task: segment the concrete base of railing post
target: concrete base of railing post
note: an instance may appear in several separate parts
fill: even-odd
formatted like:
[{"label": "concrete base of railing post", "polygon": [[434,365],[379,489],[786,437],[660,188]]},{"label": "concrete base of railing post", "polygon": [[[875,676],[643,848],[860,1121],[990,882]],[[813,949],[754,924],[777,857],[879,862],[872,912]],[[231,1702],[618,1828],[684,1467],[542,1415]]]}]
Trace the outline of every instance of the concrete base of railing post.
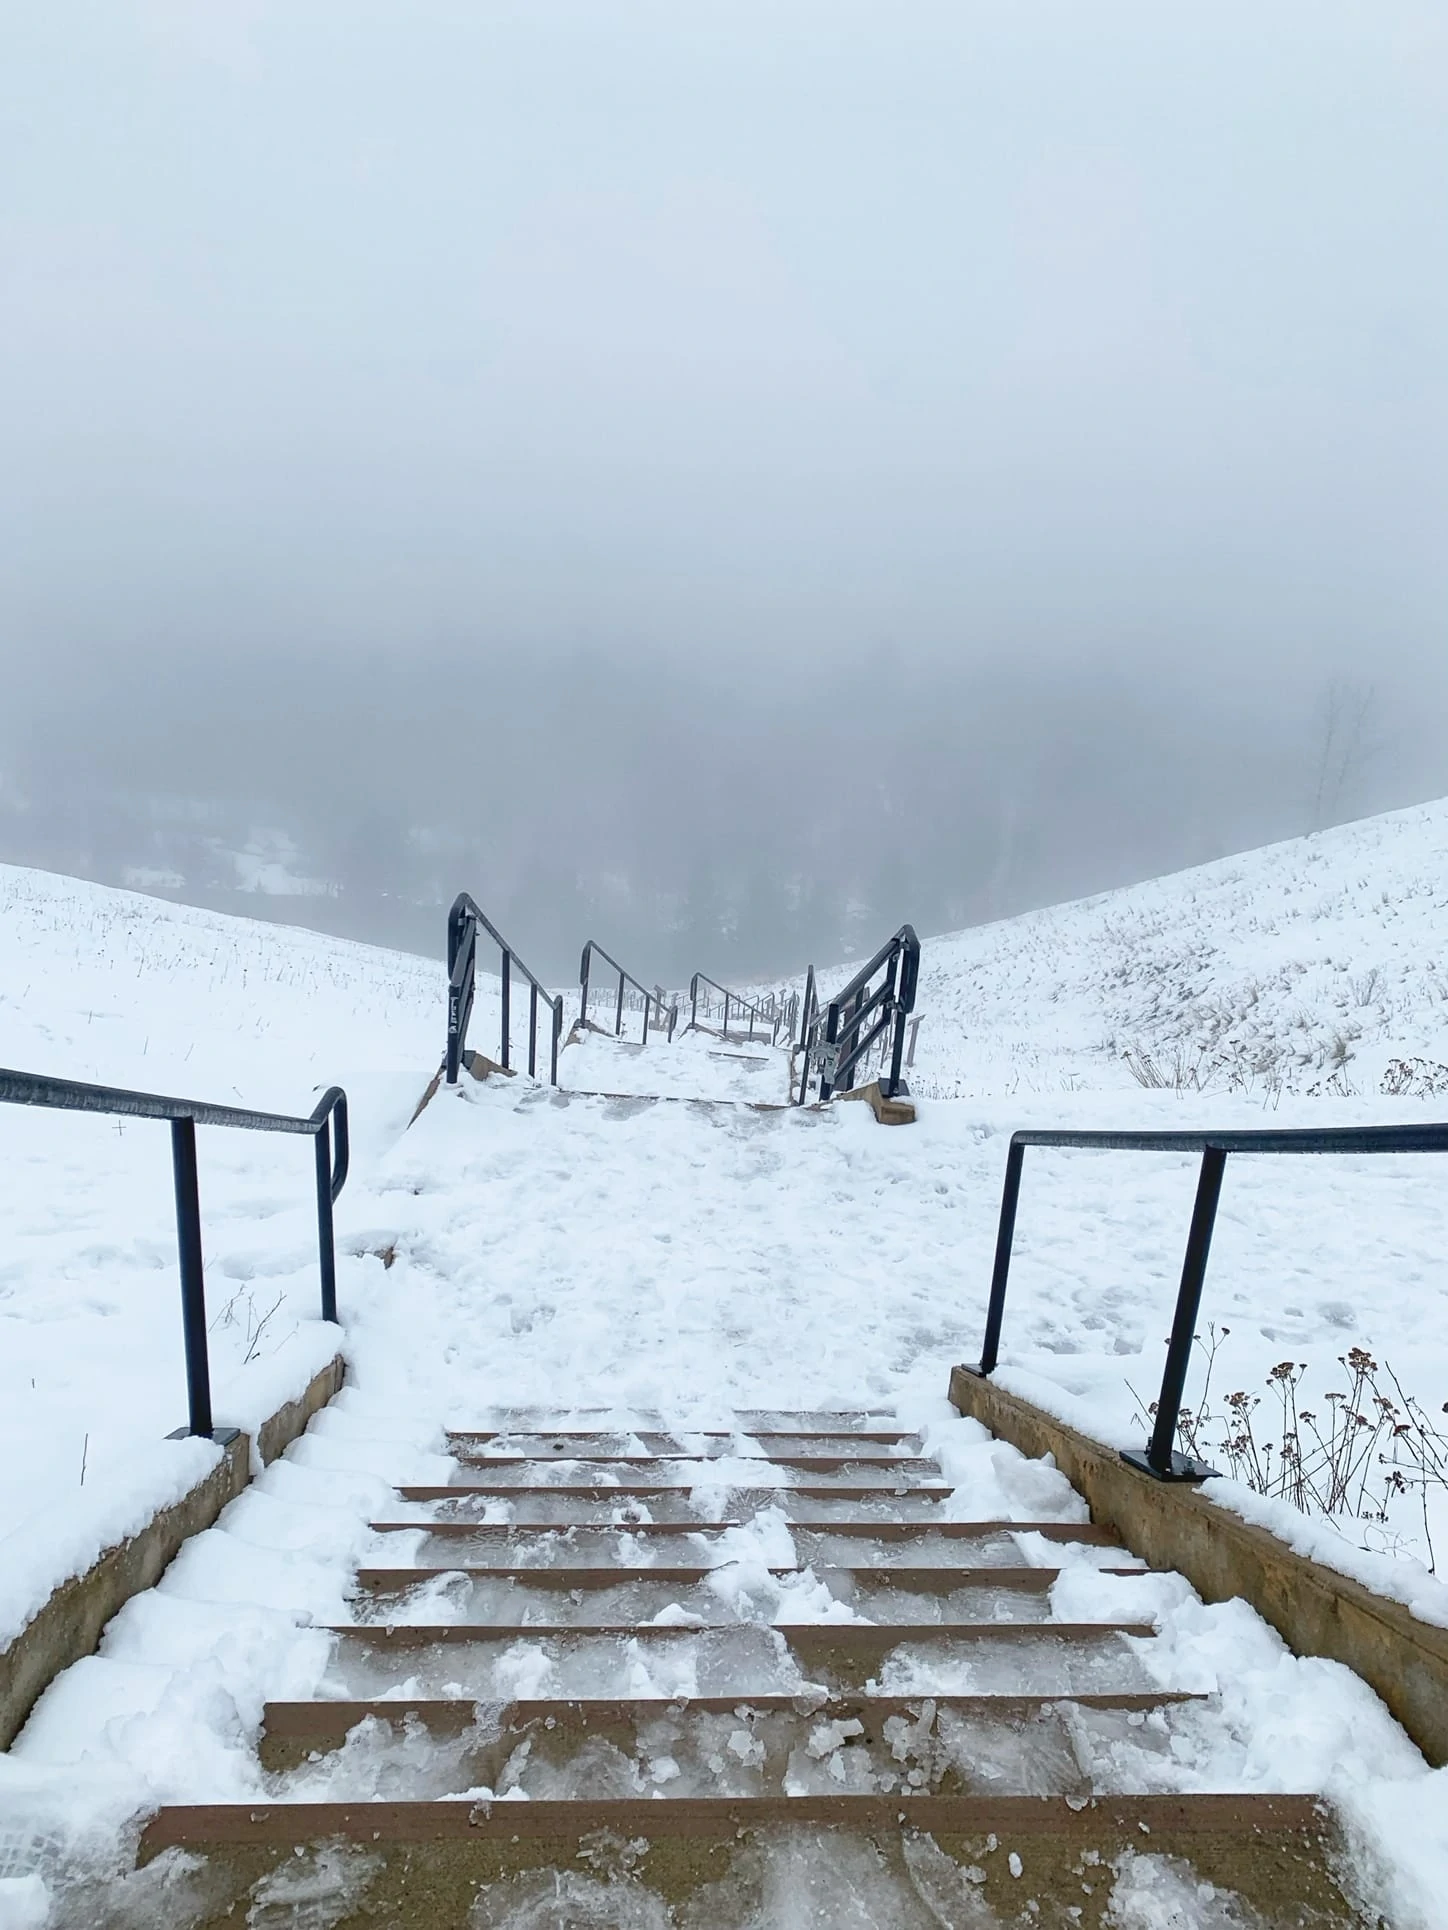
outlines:
[{"label": "concrete base of railing post", "polygon": [[877,1121],[883,1125],[901,1125],[917,1122],[917,1109],[903,1086],[897,1096],[889,1097],[884,1094],[880,1081],[876,1079],[861,1087],[832,1095],[835,1100],[861,1100],[869,1105]]}]

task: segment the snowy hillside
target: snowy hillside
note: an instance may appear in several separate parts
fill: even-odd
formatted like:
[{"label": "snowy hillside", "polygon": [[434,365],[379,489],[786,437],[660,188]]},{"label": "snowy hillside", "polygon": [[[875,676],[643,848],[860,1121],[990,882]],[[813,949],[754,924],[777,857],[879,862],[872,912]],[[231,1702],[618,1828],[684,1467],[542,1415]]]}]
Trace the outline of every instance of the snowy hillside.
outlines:
[{"label": "snowy hillside", "polygon": [[[558,1094],[517,1078],[445,1090],[407,1127],[443,1045],[443,974],[437,963],[0,868],[0,1065],[300,1112],[333,1080],[353,1097],[356,1161],[338,1210],[339,1294],[350,1383],[336,1407],[223,1529],[200,1537],[157,1590],[118,1617],[105,1652],[57,1681],[4,1765],[17,1791],[64,1792],[82,1762],[88,1810],[123,1819],[143,1800],[252,1800],[256,1711],[316,1645],[287,1605],[307,1575],[313,1618],[336,1619],[346,1564],[371,1546],[360,1509],[405,1448],[421,1480],[438,1459],[442,1429],[494,1408],[601,1409],[631,1430],[649,1413],[705,1430],[739,1407],[866,1407],[928,1430],[963,1520],[1030,1509],[1043,1472],[953,1417],[943,1398],[951,1367],[979,1350],[1007,1136],[1017,1126],[1255,1124],[1437,1116],[1448,1100],[1382,1089],[1392,1059],[1448,1060],[1435,928],[1447,890],[1448,807],[1440,804],[979,931],[925,944],[916,1127],[884,1131],[861,1105],[782,1111],[786,1055],[693,1035],[640,1048],[594,1035],[562,1052]],[[185,1412],[168,1144],[161,1126],[0,1109],[0,1640],[64,1577],[193,1474],[200,1447],[161,1441]],[[1258,1389],[1286,1355],[1328,1387],[1348,1346],[1374,1348],[1435,1411],[1448,1394],[1448,1203],[1437,1160],[1401,1157],[1231,1162],[1203,1313],[1229,1328],[1217,1389]],[[1002,1356],[1003,1376],[1110,1442],[1136,1442],[1159,1375],[1195,1178],[1191,1157],[1051,1152],[1028,1162]],[[339,1339],[319,1322],[307,1143],[205,1129],[199,1135],[217,1421],[246,1423],[298,1388]],[[1162,1612],[1193,1679],[1230,1684],[1230,1739],[1179,1765],[1182,1787],[1296,1787],[1318,1762],[1396,1815],[1425,1788],[1416,1756],[1359,1684],[1290,1657],[1256,1618],[1182,1598]],[[1448,1590],[1411,1559],[1356,1555],[1344,1555],[1431,1620],[1448,1621]],[[1428,1555],[1417,1500],[1375,1531],[1378,1546]],[[473,1043],[494,1049],[497,991],[480,977]],[[1444,1552],[1448,1514],[1436,1494],[1429,1511]],[[1256,1732],[1297,1741],[1252,1756]]]},{"label": "snowy hillside", "polygon": [[[0,866],[0,1065],[65,1077],[294,1113],[310,1112],[316,1090],[338,1080],[348,1087],[360,1162],[400,1131],[441,1048],[441,969],[425,960],[179,906],[42,873]],[[0,1537],[26,1523],[31,1575],[88,1555],[164,1482],[173,1456],[157,1444],[185,1415],[169,1136],[163,1124],[0,1108]],[[309,1141],[203,1128],[198,1142],[209,1281],[213,1385],[230,1421],[265,1413],[335,1350],[318,1314]],[[13,1559],[0,1576],[0,1627],[22,1612],[21,1564]]]},{"label": "snowy hillside", "polygon": [[[1270,1099],[1280,1092],[1379,1093],[1394,1059],[1448,1062],[1448,799],[1217,862],[1155,881],[927,942],[917,1009],[923,1013],[913,1084],[922,1093],[944,1097],[1131,1086],[1139,1080]],[[1409,1091],[1423,1090],[1422,1068],[1410,1068]]]}]

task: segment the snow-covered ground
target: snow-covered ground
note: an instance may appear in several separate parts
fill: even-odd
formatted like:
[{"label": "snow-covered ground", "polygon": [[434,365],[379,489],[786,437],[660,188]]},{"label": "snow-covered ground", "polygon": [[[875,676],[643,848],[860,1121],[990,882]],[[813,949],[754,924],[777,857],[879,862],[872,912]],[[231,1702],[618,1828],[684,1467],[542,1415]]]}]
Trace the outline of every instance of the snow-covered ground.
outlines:
[{"label": "snow-covered ground", "polygon": [[[427,1461],[444,1423],[474,1423],[491,1406],[598,1406],[717,1426],[734,1406],[874,1406],[929,1425],[975,1513],[1027,1478],[942,1407],[950,1366],[978,1352],[1007,1138],[1015,1126],[1294,1124],[1436,1117],[1448,1099],[1423,1095],[1448,1052],[1448,954],[1437,950],[1448,883],[1448,805],[1432,805],[1069,907],[925,944],[915,1129],[881,1130],[860,1105],[815,1114],[668,1103],[671,1099],[783,1099],[785,1055],[693,1035],[639,1051],[594,1034],[564,1052],[559,1094],[515,1078],[443,1092],[404,1130],[442,1048],[441,964],[0,868],[0,1064],[301,1112],[334,1080],[352,1095],[357,1158],[338,1212],[341,1311],[353,1382],[340,1410],[107,1636],[105,1691],[58,1686],[5,1768],[33,1796],[83,1758],[97,1815],[183,1791],[239,1796],[262,1697],[304,1678],[311,1648],[286,1604],[302,1596],[327,1618],[371,1488]],[[164,1127],[0,1110],[0,1504],[0,1634],[202,1450],[158,1442],[184,1412],[168,1146]],[[1350,1344],[1371,1348],[1435,1414],[1448,1396],[1448,1209],[1436,1159],[1232,1160],[1203,1313],[1231,1331],[1216,1360],[1216,1390],[1260,1390],[1277,1361],[1308,1362],[1307,1390],[1329,1389]],[[1170,1155],[1028,1154],[1003,1352],[1003,1373],[1107,1440],[1133,1441],[1158,1378],[1194,1184],[1194,1160]],[[1323,1775],[1378,1832],[1407,1829],[1406,1882],[1432,1879],[1431,1802],[1442,1793],[1374,1703],[1329,1665],[1293,1662],[1254,1619],[1183,1600],[1170,1607],[1176,1661],[1243,1684],[1241,1713],[1188,1763],[1186,1784]],[[301,1384],[337,1338],[318,1321],[307,1142],[203,1131],[200,1142],[219,1420],[247,1420]],[[1432,1620],[1448,1621],[1448,1590],[1400,1555],[1387,1582]],[[472,1042],[495,1051],[497,996],[481,977]],[[1385,1526],[1403,1547],[1427,1548],[1409,1510]],[[1382,1090],[1395,1059],[1419,1061],[1411,1091]],[[336,1478],[304,1492],[303,1468]]]},{"label": "snow-covered ground", "polygon": [[[1280,1094],[1377,1096],[1392,1060],[1422,1058],[1439,1067],[1440,1090],[1448,1094],[1448,808],[1448,799],[1348,825],[1129,888],[927,942],[917,1008],[923,1015],[913,1085],[935,1098],[1062,1093],[1076,1088],[1135,1087],[1139,1073],[1216,1094],[1239,1091],[1270,1110]],[[826,989],[849,972],[821,975]]]}]

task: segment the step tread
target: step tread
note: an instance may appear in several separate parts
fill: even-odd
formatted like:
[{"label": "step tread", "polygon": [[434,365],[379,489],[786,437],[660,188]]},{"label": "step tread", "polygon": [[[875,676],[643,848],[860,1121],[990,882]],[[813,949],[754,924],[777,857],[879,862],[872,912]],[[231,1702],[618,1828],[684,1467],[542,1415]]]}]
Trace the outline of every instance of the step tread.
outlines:
[{"label": "step tread", "polygon": [[264,1727],[270,1734],[303,1736],[349,1729],[367,1717],[469,1727],[483,1715],[501,1725],[580,1718],[601,1722],[649,1721],[662,1714],[794,1713],[814,1723],[842,1721],[866,1714],[883,1719],[896,1714],[918,1717],[926,1702],[938,1709],[1000,1715],[1026,1714],[1063,1705],[1132,1712],[1210,1700],[1201,1692],[1163,1689],[1137,1692],[1080,1692],[1051,1694],[923,1693],[908,1696],[862,1693],[824,1696],[816,1700],[799,1692],[767,1692],[758,1694],[527,1699],[500,1702],[481,1697],[278,1700],[265,1704]]},{"label": "step tread", "polygon": [[739,1466],[820,1472],[866,1468],[886,1468],[893,1472],[918,1470],[939,1476],[941,1469],[929,1456],[776,1454],[756,1456],[670,1452],[635,1454],[479,1454],[464,1458],[455,1452],[454,1457],[478,1468],[566,1465],[588,1467],[694,1466],[706,1470],[713,1461],[723,1461]]},{"label": "step tread", "polygon": [[643,1497],[691,1492],[702,1486],[717,1487],[730,1494],[775,1494],[794,1500],[884,1500],[906,1498],[945,1501],[955,1490],[942,1483],[934,1483],[824,1487],[768,1482],[755,1487],[735,1481],[716,1483],[683,1480],[666,1482],[568,1485],[563,1483],[501,1484],[463,1482],[398,1486],[395,1491],[402,1499],[428,1501],[478,1495],[507,1498],[532,1495],[601,1501],[622,1497]]},{"label": "step tread", "polygon": [[[792,1520],[787,1525],[791,1531],[896,1542],[934,1538],[985,1540],[1013,1534],[1039,1534],[1048,1541],[1095,1546],[1119,1547],[1119,1539],[1107,1529],[1087,1524],[994,1522],[873,1522],[866,1520]],[[486,1522],[455,1519],[381,1520],[368,1523],[371,1532],[387,1534],[415,1530],[431,1535],[459,1537],[483,1534],[557,1536],[596,1535],[706,1535],[749,1526],[744,1516],[724,1519],[700,1519],[675,1522],[525,1521]]]},{"label": "step tread", "polygon": [[740,1427],[732,1430],[676,1428],[642,1425],[601,1430],[553,1429],[539,1428],[447,1429],[444,1436],[450,1443],[500,1440],[523,1442],[605,1442],[623,1439],[685,1441],[844,1440],[876,1444],[920,1443],[920,1430],[807,1427]]},{"label": "step tread", "polygon": [[559,1623],[460,1623],[420,1624],[388,1622],[327,1625],[325,1632],[341,1638],[364,1638],[373,1645],[407,1647],[459,1642],[486,1643],[557,1639],[576,1642],[585,1639],[678,1640],[744,1632],[778,1633],[791,1648],[827,1646],[877,1654],[892,1648],[939,1642],[1042,1641],[1088,1643],[1112,1637],[1153,1638],[1159,1633],[1154,1623],[1111,1621],[1073,1623],[1048,1621],[888,1624],[869,1622],[796,1622],[718,1621],[714,1622],[585,1624]]},{"label": "step tread", "polygon": [[[649,1581],[679,1586],[701,1583],[740,1564],[735,1560],[708,1565],[571,1566],[458,1564],[391,1568],[363,1566],[357,1570],[357,1585],[368,1590],[389,1591],[460,1574],[472,1581],[506,1583],[553,1591],[600,1589]],[[943,1594],[955,1588],[1004,1589],[1027,1593],[1046,1593],[1060,1578],[1062,1570],[1024,1564],[1002,1567],[969,1566],[819,1565],[770,1564],[762,1571],[777,1577],[809,1575],[827,1584],[833,1578],[870,1581],[884,1588]],[[1141,1567],[1099,1569],[1095,1572],[1118,1577],[1149,1575],[1152,1571]]]}]

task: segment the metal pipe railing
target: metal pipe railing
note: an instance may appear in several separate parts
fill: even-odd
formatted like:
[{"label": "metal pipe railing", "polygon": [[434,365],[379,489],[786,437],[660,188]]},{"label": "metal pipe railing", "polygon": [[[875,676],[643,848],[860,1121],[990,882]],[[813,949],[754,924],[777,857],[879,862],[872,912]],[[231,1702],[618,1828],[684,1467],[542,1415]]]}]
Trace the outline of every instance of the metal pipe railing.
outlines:
[{"label": "metal pipe railing", "polygon": [[506,1070],[511,1070],[511,983],[515,971],[529,984],[528,1074],[536,1078],[538,1017],[541,1000],[551,1014],[550,1083],[557,1086],[564,1003],[562,993],[552,997],[468,893],[460,893],[449,912],[447,950],[449,980],[447,1013],[446,1084],[457,1085],[474,998],[477,932],[481,926],[499,947],[501,958],[501,1031],[499,1064]]},{"label": "metal pipe railing", "polygon": [[179,1099],[0,1069],[0,1103],[170,1121],[188,1404],[188,1434],[213,1437],[198,1173],[195,1128],[199,1124],[238,1129],[311,1135],[314,1141],[322,1319],[338,1322],[333,1208],[350,1170],[347,1098],[342,1088],[329,1087],[308,1117],[290,1116]]},{"label": "metal pipe railing", "polygon": [[679,1010],[677,1001],[665,1011],[661,997],[647,988],[623,967],[595,941],[591,939],[584,944],[580,967],[581,998],[579,1024],[587,1026],[593,959],[597,956],[618,978],[614,1017],[614,1036],[622,1036],[626,988],[632,988],[638,997],[630,1008],[642,1010],[642,1043],[648,1042],[651,1013],[656,1028],[666,1028],[667,1038],[672,1042]]},{"label": "metal pipe railing", "polygon": [[1013,1134],[1008,1147],[989,1300],[980,1363],[966,1370],[987,1378],[997,1367],[1026,1148],[1030,1146],[1144,1152],[1201,1152],[1201,1165],[1154,1424],[1146,1449],[1121,1449],[1122,1459],[1161,1480],[1202,1480],[1215,1471],[1175,1450],[1175,1443],[1227,1158],[1233,1154],[1319,1155],[1448,1152],[1448,1123],[1387,1126],[1199,1132],[1181,1131],[1149,1132],[1026,1130]]},{"label": "metal pipe railing", "polygon": [[[798,1103],[805,1101],[811,1077],[818,1072],[820,1100],[827,1101],[836,1090],[848,1090],[850,1081],[877,1043],[881,1046],[883,1075],[884,1040],[890,1033],[890,1071],[880,1080],[887,1097],[894,1097],[902,1087],[906,1023],[917,996],[921,944],[912,927],[905,924],[821,1010],[812,967],[807,981],[801,1049],[805,1060]],[[871,980],[883,973],[880,984],[871,989]]]},{"label": "metal pipe railing", "polygon": [[690,981],[690,1026],[698,1028],[701,998],[705,1017],[712,1016],[717,1007],[707,996],[710,991],[718,995],[722,1016],[721,1033],[728,1040],[731,1014],[748,1020],[747,1040],[754,1041],[756,1027],[769,1029],[771,1045],[777,1044],[780,1031],[792,1031],[797,998],[784,1000],[774,991],[753,1000],[716,982],[703,973],[695,972]]}]

